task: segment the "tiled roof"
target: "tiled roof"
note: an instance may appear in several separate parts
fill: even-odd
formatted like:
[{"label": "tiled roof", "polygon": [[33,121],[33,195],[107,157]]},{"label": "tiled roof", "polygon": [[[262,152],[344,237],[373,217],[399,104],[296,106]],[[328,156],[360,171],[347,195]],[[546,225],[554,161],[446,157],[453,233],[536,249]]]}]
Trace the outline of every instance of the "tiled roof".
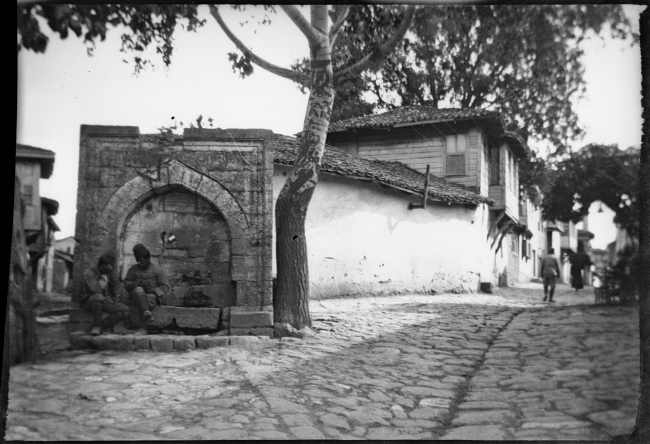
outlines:
[{"label": "tiled roof", "polygon": [[[422,195],[424,191],[424,174],[414,170],[399,162],[386,162],[354,157],[337,148],[327,144],[321,164],[321,171],[378,183],[413,194]],[[493,200],[464,189],[463,187],[449,182],[443,179],[430,175],[428,194],[430,200],[457,203],[477,204],[482,203],[494,204]],[[274,134],[273,143],[275,164],[293,165],[300,147],[301,139],[289,136]],[[140,134],[140,140],[168,144],[168,140],[160,140],[157,134]],[[182,143],[184,138],[180,135],[174,135],[172,143]]]},{"label": "tiled roof", "polygon": [[55,158],[55,153],[49,150],[30,146],[16,143],[16,151],[17,155],[34,156],[39,156],[45,158]]},{"label": "tiled roof", "polygon": [[364,116],[342,120],[337,122],[330,123],[328,133],[365,128],[369,129],[376,128],[390,128],[428,122],[463,121],[461,120],[482,119],[487,118],[501,123],[501,116],[499,112],[477,109],[444,109],[422,106],[404,106],[380,114]]},{"label": "tiled roof", "polygon": [[[424,174],[418,172],[399,162],[386,162],[354,157],[337,148],[327,144],[321,164],[321,171],[350,177],[363,180],[368,180],[414,194],[422,195],[424,191]],[[495,202],[488,198],[466,190],[462,187],[451,183],[443,179],[430,175],[428,194],[430,200],[458,203],[478,204],[483,203],[493,204]],[[274,162],[279,164],[292,165],[297,157],[301,139],[282,135],[275,135]]]}]

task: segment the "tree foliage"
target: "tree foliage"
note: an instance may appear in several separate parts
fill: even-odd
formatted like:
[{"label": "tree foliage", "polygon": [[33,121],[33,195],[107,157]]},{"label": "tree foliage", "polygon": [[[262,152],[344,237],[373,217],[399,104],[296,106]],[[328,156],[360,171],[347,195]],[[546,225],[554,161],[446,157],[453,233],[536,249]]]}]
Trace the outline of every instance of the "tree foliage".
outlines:
[{"label": "tree foliage", "polygon": [[[534,139],[547,142],[558,155],[565,153],[568,143],[583,134],[571,101],[581,96],[585,89],[581,41],[590,36],[608,34],[622,40],[633,33],[620,5],[429,5],[418,9],[412,30],[379,70],[369,70],[349,84],[337,90],[335,120],[366,114],[370,111],[405,105],[425,105],[439,107],[485,108],[502,112],[509,130],[518,132],[526,140]],[[337,63],[344,64],[373,41],[376,36],[395,24],[395,10],[368,5],[351,7],[350,16],[336,45]],[[363,42],[363,34],[371,36]]]},{"label": "tree foliage", "polygon": [[[210,13],[225,34],[241,53],[228,53],[234,72],[243,77],[253,74],[253,65],[297,83],[310,94],[305,117],[300,151],[289,175],[277,198],[275,215],[276,239],[277,283],[274,289],[274,317],[276,322],[287,322],[298,328],[311,325],[308,303],[309,299],[309,282],[305,227],[307,210],[317,183],[336,91],[333,85],[344,85],[368,70],[376,70],[400,42],[411,25],[416,9],[414,5],[392,8],[389,17],[393,26],[387,27],[380,21],[358,36],[359,48],[349,52],[356,58],[346,57],[343,64],[337,63],[331,52],[343,27],[349,18],[350,5],[342,5],[331,8],[325,5],[311,5],[309,21],[296,6],[286,5],[279,6],[306,39],[310,49],[310,57],[301,70],[283,68],[263,59],[237,37],[224,20],[217,5],[208,5]],[[45,51],[48,39],[40,30],[39,16],[47,21],[49,27],[63,38],[67,37],[70,30],[80,37],[82,33],[90,55],[97,39],[104,40],[108,26],[122,28],[122,51],[135,53],[134,61],[136,73],[150,64],[151,53],[145,52],[152,46],[166,65],[170,65],[173,48],[173,35],[179,24],[193,32],[205,22],[198,18],[197,5],[39,5],[33,4],[18,7],[18,51],[23,47],[39,52]],[[265,15],[258,25],[272,23],[266,12],[274,12],[274,7],[264,7]],[[174,127],[160,128],[163,135],[171,136]],[[247,7],[237,4],[234,8],[243,13]],[[201,126],[201,117],[196,124]]]},{"label": "tree foliage", "polygon": [[47,4],[29,4],[17,7],[17,52],[23,48],[39,53],[45,52],[49,39],[40,29],[39,18],[44,19],[51,30],[59,35],[61,39],[66,39],[71,32],[83,40],[87,47],[88,54],[92,55],[97,41],[104,41],[109,28],[118,28],[122,30],[121,39],[121,52],[133,54],[135,73],[152,64],[152,58],[146,54],[147,49],[154,46],[156,54],[162,59],[165,66],[170,66],[174,45],[173,35],[178,24],[188,31],[195,31],[205,24],[205,20],[199,19],[196,5],[171,4],[87,4],[67,5]]},{"label": "tree foliage", "polygon": [[601,201],[614,211],[616,215],[614,221],[619,224],[631,234],[637,236],[639,227],[638,223],[639,209],[638,201],[639,179],[639,148],[620,150],[617,145],[603,145],[591,144],[583,148],[566,160],[557,163],[549,173],[549,179],[542,206],[545,219],[578,222],[589,213],[590,205],[596,201]]}]

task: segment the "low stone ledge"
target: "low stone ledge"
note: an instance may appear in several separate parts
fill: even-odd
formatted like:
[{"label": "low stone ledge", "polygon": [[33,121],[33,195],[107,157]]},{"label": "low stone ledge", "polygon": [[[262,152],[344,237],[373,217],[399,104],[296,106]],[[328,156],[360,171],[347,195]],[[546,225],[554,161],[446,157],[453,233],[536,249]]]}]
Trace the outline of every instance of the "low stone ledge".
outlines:
[{"label": "low stone ledge", "polygon": [[267,336],[253,336],[247,335],[249,336],[232,336],[228,337],[229,339],[229,345],[237,345],[256,344],[262,341],[271,339]]},{"label": "low stone ledge", "polygon": [[134,349],[134,335],[128,335],[120,336],[118,335],[115,339],[115,344],[116,350],[126,351],[130,351]]},{"label": "low stone ledge", "polygon": [[230,327],[230,336],[264,336],[272,338],[274,335],[274,329],[270,327],[256,327],[242,328]]},{"label": "low stone ledge", "polygon": [[150,337],[148,336],[134,336],[134,348],[137,350],[150,350],[151,348],[150,341]]},{"label": "low stone ledge", "polygon": [[197,348],[205,349],[209,348],[226,346],[230,344],[227,336],[200,336],[196,338]]},{"label": "low stone ledge", "polygon": [[149,336],[151,348],[154,352],[171,352],[174,350],[173,345],[173,338],[166,336]]},{"label": "low stone ledge", "polygon": [[175,326],[183,328],[210,329],[216,330],[218,327],[221,309],[217,308],[193,308],[165,306],[159,306],[153,309],[153,319],[152,324],[159,327],[164,328],[170,326]]},{"label": "low stone ledge", "polygon": [[179,337],[173,338],[173,350],[184,351],[190,350],[196,348],[195,337],[191,336],[181,336]]},{"label": "low stone ledge", "polygon": [[83,332],[71,332],[68,338],[72,347],[78,349],[96,349],[100,350],[139,351],[147,350],[155,352],[165,352],[184,351],[196,349],[205,349],[235,345],[261,344],[271,339],[270,335],[255,335],[249,334],[238,336],[211,336],[207,335],[193,336],[151,335],[126,335],[106,334],[98,336],[92,336]]},{"label": "low stone ledge", "polygon": [[101,336],[91,336],[89,343],[90,347],[94,349],[105,350],[117,350],[117,343],[115,335],[103,335]]},{"label": "low stone ledge", "polygon": [[231,307],[230,318],[230,328],[251,328],[255,327],[260,328],[264,328],[268,327],[273,328],[273,313],[268,311],[246,312],[234,312]]}]

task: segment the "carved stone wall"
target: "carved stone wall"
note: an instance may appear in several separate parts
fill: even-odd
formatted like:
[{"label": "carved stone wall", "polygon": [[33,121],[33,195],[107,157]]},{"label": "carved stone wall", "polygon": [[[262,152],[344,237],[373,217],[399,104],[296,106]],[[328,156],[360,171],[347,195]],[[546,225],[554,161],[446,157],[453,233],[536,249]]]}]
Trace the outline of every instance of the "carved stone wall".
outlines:
[{"label": "carved stone wall", "polygon": [[173,306],[218,307],[244,306],[254,309],[272,305],[272,150],[270,146],[272,132],[267,130],[223,130],[187,129],[182,138],[165,138],[158,135],[140,135],[138,127],[81,125],[79,183],[77,202],[76,238],[73,303],[79,303],[83,269],[94,264],[104,251],[114,251],[121,264],[115,272],[123,278],[129,266],[135,263],[132,253],[133,244],[142,243],[150,250],[153,260],[167,270],[173,285],[172,295],[164,304]]}]

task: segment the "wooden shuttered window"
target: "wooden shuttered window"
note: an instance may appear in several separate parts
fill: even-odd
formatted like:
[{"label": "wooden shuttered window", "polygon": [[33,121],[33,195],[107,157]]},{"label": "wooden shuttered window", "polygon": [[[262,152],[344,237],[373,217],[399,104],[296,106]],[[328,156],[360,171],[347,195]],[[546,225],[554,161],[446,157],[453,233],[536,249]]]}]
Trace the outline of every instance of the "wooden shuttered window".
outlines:
[{"label": "wooden shuttered window", "polygon": [[448,176],[461,176],[465,175],[465,154],[455,154],[453,155],[447,155],[446,162],[446,170]]},{"label": "wooden shuttered window", "polygon": [[466,157],[467,155],[467,134],[457,134],[455,135],[450,135],[446,137],[446,176],[463,176],[467,175]]},{"label": "wooden shuttered window", "polygon": [[521,248],[522,253],[522,257],[527,257],[526,239],[526,238],[522,236],[522,250]]},{"label": "wooden shuttered window", "polygon": [[500,157],[499,148],[495,147],[491,147],[490,150],[490,185],[499,185],[500,181]]}]

